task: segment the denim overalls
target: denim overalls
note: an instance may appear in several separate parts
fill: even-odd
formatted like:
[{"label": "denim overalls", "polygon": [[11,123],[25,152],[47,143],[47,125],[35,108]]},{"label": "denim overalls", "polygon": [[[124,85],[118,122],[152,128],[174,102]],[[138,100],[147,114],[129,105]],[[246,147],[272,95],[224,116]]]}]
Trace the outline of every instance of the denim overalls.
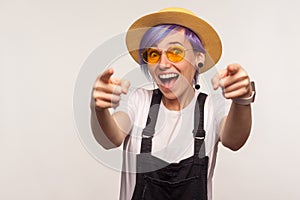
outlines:
[{"label": "denim overalls", "polygon": [[137,166],[136,183],[133,195],[132,200],[207,200],[207,180],[208,158],[205,154],[205,145],[204,140],[205,136],[204,123],[204,105],[207,94],[200,93],[197,98],[194,115],[194,129],[192,134],[194,135],[194,155],[181,161],[178,163],[169,163],[151,155],[152,143],[152,139],[154,135],[157,118],[162,95],[162,94],[158,89],[153,91],[152,98],[147,120],[146,126],[143,130],[142,134],[141,151],[137,156]]}]

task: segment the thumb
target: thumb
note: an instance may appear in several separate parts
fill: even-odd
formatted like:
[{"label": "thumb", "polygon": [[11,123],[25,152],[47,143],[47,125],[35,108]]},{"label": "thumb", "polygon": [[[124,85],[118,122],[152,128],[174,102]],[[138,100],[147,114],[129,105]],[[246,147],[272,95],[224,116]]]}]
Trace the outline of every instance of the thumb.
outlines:
[{"label": "thumb", "polygon": [[128,90],[130,86],[130,81],[126,80],[122,80],[121,83],[122,93],[127,94]]},{"label": "thumb", "polygon": [[212,86],[213,84],[213,87],[215,90],[219,88],[221,86],[221,82],[220,81],[225,77],[229,74],[228,73],[227,69],[223,69],[221,70],[215,74],[211,80]]}]

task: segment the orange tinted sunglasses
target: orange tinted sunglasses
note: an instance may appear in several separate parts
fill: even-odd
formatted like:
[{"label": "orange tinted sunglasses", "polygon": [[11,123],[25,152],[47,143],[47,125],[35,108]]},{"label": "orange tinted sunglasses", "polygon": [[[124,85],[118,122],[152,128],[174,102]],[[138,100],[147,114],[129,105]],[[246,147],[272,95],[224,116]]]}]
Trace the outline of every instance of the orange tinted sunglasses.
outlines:
[{"label": "orange tinted sunglasses", "polygon": [[143,61],[149,64],[157,64],[160,59],[163,53],[165,52],[167,57],[169,61],[174,62],[174,63],[179,62],[183,60],[185,56],[185,51],[186,51],[182,46],[178,46],[178,45],[176,46],[172,46],[170,47],[166,50],[162,50],[158,48],[153,47],[145,49],[142,53],[142,55]]}]

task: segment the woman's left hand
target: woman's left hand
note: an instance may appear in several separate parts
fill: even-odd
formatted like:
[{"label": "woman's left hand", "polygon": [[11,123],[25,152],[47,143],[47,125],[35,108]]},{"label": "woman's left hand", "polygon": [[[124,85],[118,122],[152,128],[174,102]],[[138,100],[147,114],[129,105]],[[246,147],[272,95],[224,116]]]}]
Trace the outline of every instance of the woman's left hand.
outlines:
[{"label": "woman's left hand", "polygon": [[218,72],[212,79],[213,88],[216,90],[220,87],[222,88],[224,97],[228,99],[241,98],[246,98],[252,95],[252,88],[251,86],[250,79],[246,71],[242,68],[240,64],[229,64],[226,68]]}]

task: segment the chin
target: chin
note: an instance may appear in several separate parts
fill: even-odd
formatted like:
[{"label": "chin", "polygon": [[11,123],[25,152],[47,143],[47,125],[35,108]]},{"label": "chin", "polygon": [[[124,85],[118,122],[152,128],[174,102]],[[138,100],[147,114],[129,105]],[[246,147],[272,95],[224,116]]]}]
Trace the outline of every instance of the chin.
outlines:
[{"label": "chin", "polygon": [[170,100],[177,100],[178,98],[179,97],[183,95],[184,91],[181,89],[175,87],[170,89],[171,88],[166,88],[162,86],[159,86],[160,91],[163,93],[164,97]]}]

